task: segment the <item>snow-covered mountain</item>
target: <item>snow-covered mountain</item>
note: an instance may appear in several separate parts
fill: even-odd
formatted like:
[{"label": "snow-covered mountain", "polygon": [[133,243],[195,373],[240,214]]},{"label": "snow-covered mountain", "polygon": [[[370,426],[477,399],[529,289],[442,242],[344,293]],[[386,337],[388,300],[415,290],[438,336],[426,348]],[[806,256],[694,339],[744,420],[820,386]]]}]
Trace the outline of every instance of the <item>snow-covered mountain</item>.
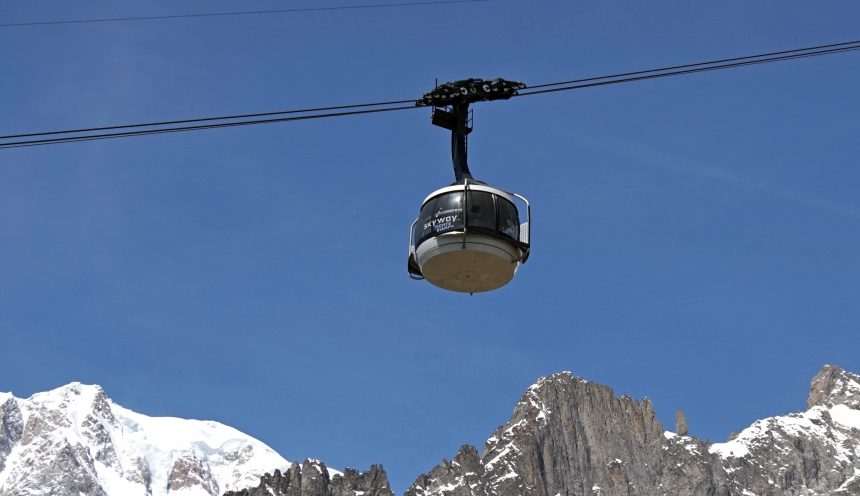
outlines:
[{"label": "snow-covered mountain", "polygon": [[27,496],[64,494],[102,496],[212,496],[258,484],[262,475],[277,469],[286,470],[291,464],[263,443],[232,428],[216,422],[145,416],[122,407],[110,400],[99,386],[72,383],[54,390],[36,394],[27,399],[17,398],[8,393],[0,393],[0,496]]}]

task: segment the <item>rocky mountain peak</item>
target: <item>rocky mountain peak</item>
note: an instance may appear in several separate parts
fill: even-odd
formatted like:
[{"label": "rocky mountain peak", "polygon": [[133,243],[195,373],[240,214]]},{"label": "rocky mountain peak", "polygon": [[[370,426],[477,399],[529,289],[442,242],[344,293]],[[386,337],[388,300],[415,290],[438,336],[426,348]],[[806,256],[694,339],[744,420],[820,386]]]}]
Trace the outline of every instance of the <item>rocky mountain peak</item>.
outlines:
[{"label": "rocky mountain peak", "polygon": [[860,410],[860,375],[846,371],[837,366],[828,364],[823,366],[817,375],[813,378],[807,402],[808,409],[817,406],[830,408],[835,405],[844,405],[850,408]]},{"label": "rocky mountain peak", "polygon": [[446,461],[418,479],[407,492],[407,496],[564,495],[592,495],[592,488],[609,491],[601,494],[630,494],[635,481],[656,479],[654,459],[659,459],[663,433],[662,427],[656,420],[651,402],[646,399],[640,402],[626,396],[617,397],[611,388],[575,376],[568,371],[541,378],[526,390],[515,406],[511,419],[488,439],[480,455],[472,446],[464,446],[453,461]]},{"label": "rocky mountain peak", "polygon": [[857,375],[827,365],[813,382],[808,411],[759,420],[727,443],[710,444],[686,435],[686,427],[678,428],[679,434],[665,431],[656,419],[653,406],[647,398],[639,401],[624,395],[618,396],[607,386],[588,381],[566,372],[544,377],[528,388],[517,402],[510,420],[493,433],[480,453],[472,446],[464,446],[453,460],[445,460],[428,473],[419,477],[407,492],[407,496],[674,496],[747,496],[751,495],[860,496],[860,410],[856,407],[860,383]]}]

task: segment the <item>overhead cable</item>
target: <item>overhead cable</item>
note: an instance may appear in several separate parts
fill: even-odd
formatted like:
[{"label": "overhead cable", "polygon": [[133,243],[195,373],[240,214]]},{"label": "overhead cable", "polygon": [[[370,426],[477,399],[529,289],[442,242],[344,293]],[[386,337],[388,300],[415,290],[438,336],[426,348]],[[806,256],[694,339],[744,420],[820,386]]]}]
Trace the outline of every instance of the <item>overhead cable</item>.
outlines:
[{"label": "overhead cable", "polygon": [[[617,76],[603,76],[570,81],[571,83],[577,81],[595,81],[582,84],[575,84],[553,88],[549,87],[567,84],[567,82],[551,83],[535,86],[530,86],[516,95],[518,97],[579,89],[652,79],[740,67],[775,62],[833,54],[860,50],[860,42],[853,42],[853,44],[825,50],[807,51],[803,53],[798,53],[773,57],[769,57],[724,64],[710,65],[696,68],[706,63],[696,64],[690,64],[680,67],[696,67],[689,69],[675,71],[659,72],[664,69],[658,69],[634,72],[628,74],[642,74],[638,76],[625,78],[617,78]],[[733,60],[747,59],[749,57],[740,57]]]},{"label": "overhead cable", "polygon": [[490,2],[496,0],[426,0],[417,2],[381,3],[357,5],[346,5],[322,7],[309,7],[248,11],[238,11],[201,13],[129,17],[120,17],[62,20],[21,22],[0,24],[0,28],[54,25],[140,21],[168,20],[172,19],[189,18],[219,17],[253,15],[287,14],[292,13],[351,10],[375,9],[403,7]]},{"label": "overhead cable", "polygon": [[[262,124],[296,121],[342,116],[357,115],[420,108],[421,102],[416,99],[321,107],[218,117],[209,117],[134,124],[106,126],[68,130],[22,133],[0,136],[0,149],[116,138]],[[517,97],[556,92],[681,75],[834,54],[860,50],[860,40],[784,51],[661,68],[535,85],[519,91]],[[253,117],[263,117],[289,114],[306,114],[286,117],[246,120]],[[4,140],[50,136],[72,135],[68,136],[12,141]],[[202,123],[208,123],[186,126],[164,127],[179,124]],[[96,131],[120,131],[108,133],[96,133]],[[333,110],[345,110],[340,112],[329,112]],[[403,107],[394,105],[411,104]]]},{"label": "overhead cable", "polygon": [[303,120],[367,114],[421,108],[411,105],[407,106],[360,110],[341,112],[316,114],[268,119],[216,123],[191,126],[172,127],[98,134],[88,134],[84,135],[0,143],[0,149],[35,146],[102,139],[110,139],[189,131],[276,123]]},{"label": "overhead cable", "polygon": [[721,59],[702,62],[651,69],[628,72],[596,77],[592,77],[551,83],[539,84],[531,84],[527,87],[532,90],[539,88],[579,83],[632,76],[660,72],[719,64],[755,59],[773,56],[792,54],[839,47],[844,47],[860,44],[860,40],[838,43],[781,51],[764,53],[753,55]]},{"label": "overhead cable", "polygon": [[174,120],[133,124],[115,125],[56,131],[36,132],[0,136],[0,140],[18,138],[100,131],[137,128],[179,124],[185,124],[212,121],[219,121],[292,114],[322,112],[327,111],[372,107],[389,106],[408,103],[415,103],[416,99],[402,100],[361,104],[355,104],[299,109],[247,114]]}]

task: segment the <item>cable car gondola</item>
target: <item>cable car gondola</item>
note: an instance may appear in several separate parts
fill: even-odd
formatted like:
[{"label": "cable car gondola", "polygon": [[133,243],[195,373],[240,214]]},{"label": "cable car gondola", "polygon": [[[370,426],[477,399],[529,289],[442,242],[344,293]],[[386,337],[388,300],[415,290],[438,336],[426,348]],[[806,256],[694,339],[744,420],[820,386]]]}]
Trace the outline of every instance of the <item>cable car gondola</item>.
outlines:
[{"label": "cable car gondola", "polygon": [[453,291],[473,293],[489,291],[501,287],[510,282],[519,266],[528,259],[530,251],[530,203],[523,196],[494,187],[473,178],[468,167],[466,151],[467,136],[472,130],[468,122],[468,106],[470,102],[510,98],[524,85],[499,79],[488,81],[471,79],[440,85],[425,95],[421,103],[433,106],[433,124],[452,130],[452,156],[456,183],[435,191],[426,197],[410,230],[408,273],[413,279],[424,279],[441,288]]}]

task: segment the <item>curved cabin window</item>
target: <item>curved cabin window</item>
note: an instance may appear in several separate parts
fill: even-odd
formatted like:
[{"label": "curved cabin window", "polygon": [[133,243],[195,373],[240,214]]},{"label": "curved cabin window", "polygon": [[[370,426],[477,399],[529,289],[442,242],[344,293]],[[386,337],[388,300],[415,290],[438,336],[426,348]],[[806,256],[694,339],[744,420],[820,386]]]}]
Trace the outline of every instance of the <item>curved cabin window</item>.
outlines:
[{"label": "curved cabin window", "polygon": [[463,229],[463,219],[462,190],[444,194],[430,200],[422,207],[416,227],[416,244],[430,237],[450,231]]},{"label": "curved cabin window", "polygon": [[515,240],[519,240],[519,221],[518,212],[513,203],[502,197],[497,197],[498,211],[498,232]]},{"label": "curved cabin window", "polygon": [[467,218],[468,226],[485,232],[494,233],[496,229],[496,216],[494,195],[488,192],[474,191],[469,191],[467,202]]}]

